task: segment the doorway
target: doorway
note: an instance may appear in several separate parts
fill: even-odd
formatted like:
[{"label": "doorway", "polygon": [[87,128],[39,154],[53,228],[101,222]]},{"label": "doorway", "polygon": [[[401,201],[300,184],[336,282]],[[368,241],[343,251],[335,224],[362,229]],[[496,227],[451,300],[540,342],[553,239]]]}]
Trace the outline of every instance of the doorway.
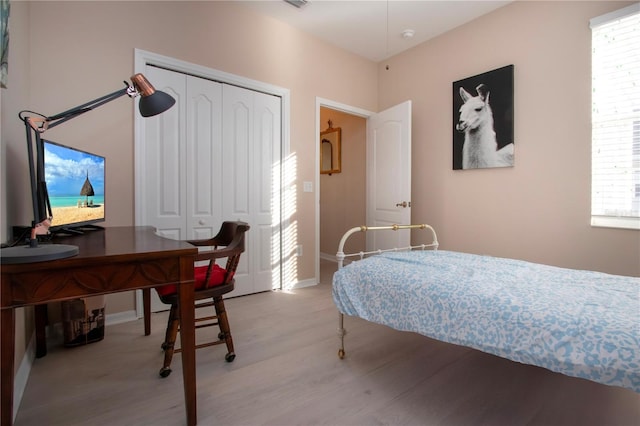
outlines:
[{"label": "doorway", "polygon": [[[315,282],[319,282],[321,255],[335,260],[335,252],[329,248],[332,244],[337,252],[338,243],[344,232],[357,225],[380,226],[411,223],[411,137],[412,101],[408,100],[378,113],[371,112],[324,99],[316,98],[316,179],[316,248],[318,255],[315,260]],[[351,167],[364,170],[365,178],[364,189],[354,187],[339,200],[340,206],[333,206],[334,210],[342,211],[344,216],[356,209],[358,196],[365,197],[365,220],[349,218],[352,224],[347,226],[345,222],[335,221],[342,229],[324,229],[320,232],[322,219],[321,206],[322,183],[320,176],[320,132],[327,128],[330,114],[343,114],[341,118],[348,122],[350,116],[362,118],[366,124],[364,155],[355,157],[349,162],[341,161],[343,171]],[[360,247],[363,243],[367,251],[373,246],[380,247],[406,247],[410,241],[410,232],[399,231],[381,241],[375,241],[362,232],[364,241],[357,239],[349,241],[350,246],[345,249],[350,252],[365,250]],[[320,246],[321,236],[332,235],[329,246]],[[324,193],[324,203],[331,203],[333,194],[329,195]],[[335,226],[325,221],[324,227]],[[340,188],[339,193],[344,194],[344,188]]]},{"label": "doorway", "polygon": [[[325,99],[316,98],[316,134],[318,139],[316,145],[316,158],[320,159],[320,132],[327,129],[330,119],[334,128],[341,127],[341,173],[320,174],[319,159],[316,163],[316,245],[315,274],[316,283],[320,281],[320,259],[334,262],[340,238],[349,227],[364,225],[366,216],[365,190],[366,184],[366,142],[367,120],[374,113]],[[364,234],[349,242],[354,246],[364,248]]]},{"label": "doorway", "polygon": [[[341,236],[347,229],[365,224],[366,216],[366,201],[365,197],[366,189],[366,118],[325,107],[321,107],[320,112],[321,132],[330,127],[334,129],[340,129],[340,147],[335,147],[339,152],[341,167],[338,173],[320,173],[318,190],[320,202],[319,211],[320,241],[320,258],[335,261],[335,256]],[[321,147],[328,144],[321,141]]]}]

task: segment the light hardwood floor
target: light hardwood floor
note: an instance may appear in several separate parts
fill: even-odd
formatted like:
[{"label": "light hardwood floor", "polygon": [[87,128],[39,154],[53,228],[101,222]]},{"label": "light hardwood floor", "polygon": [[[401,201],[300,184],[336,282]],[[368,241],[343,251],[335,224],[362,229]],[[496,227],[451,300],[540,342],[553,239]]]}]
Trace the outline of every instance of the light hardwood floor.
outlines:
[{"label": "light hardwood floor", "polygon": [[[225,348],[220,346],[197,350],[198,392],[198,419],[200,425],[613,425],[640,425],[640,394],[558,374],[539,368],[520,364],[465,348],[439,342],[415,334],[400,332],[353,318],[347,318],[346,359],[338,360],[337,313],[331,297],[330,279],[334,264],[322,261],[322,284],[290,292],[271,292],[231,299],[226,302],[237,355],[233,363],[224,362]],[[103,341],[68,350],[55,341],[50,343],[48,356],[35,361],[16,420],[15,425],[183,425],[185,421],[179,354],[173,359],[174,372],[164,380],[157,375],[162,362],[161,344],[167,313],[158,313],[152,319],[152,335],[145,338],[141,321],[107,327]]]}]

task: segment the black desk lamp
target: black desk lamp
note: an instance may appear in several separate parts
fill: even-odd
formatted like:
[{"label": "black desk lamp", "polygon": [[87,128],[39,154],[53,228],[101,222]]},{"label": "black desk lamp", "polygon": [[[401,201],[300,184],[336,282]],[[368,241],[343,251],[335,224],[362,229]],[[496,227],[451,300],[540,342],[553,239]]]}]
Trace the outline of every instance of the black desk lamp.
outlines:
[{"label": "black desk lamp", "polygon": [[[32,224],[29,244],[0,249],[1,263],[12,264],[46,261],[69,257],[78,254],[78,246],[59,244],[38,244],[37,235],[47,234],[51,224],[52,214],[44,173],[44,155],[41,134],[48,130],[120,97],[125,95],[134,98],[140,94],[139,109],[142,117],[150,117],[161,113],[169,109],[175,103],[175,99],[162,91],[157,91],[141,73],[131,76],[131,84],[124,82],[125,88],[119,90],[55,115],[49,117],[30,111],[21,111],[18,116],[25,125],[33,211],[34,217]],[[34,159],[34,138],[35,134],[35,162]]]}]

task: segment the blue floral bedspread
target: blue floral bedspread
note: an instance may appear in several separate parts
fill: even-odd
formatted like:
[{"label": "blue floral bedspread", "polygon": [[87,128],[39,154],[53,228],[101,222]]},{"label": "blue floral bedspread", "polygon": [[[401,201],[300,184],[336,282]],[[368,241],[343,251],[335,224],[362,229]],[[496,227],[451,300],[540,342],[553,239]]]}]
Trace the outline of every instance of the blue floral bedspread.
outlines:
[{"label": "blue floral bedspread", "polygon": [[439,250],[385,253],[352,263],[337,271],[333,279],[333,298],[339,311],[400,330],[411,331],[439,340],[473,348],[518,362],[540,366],[553,371],[610,385],[625,387],[640,393],[640,278],[619,276],[590,271],[574,270],[508,259]]}]

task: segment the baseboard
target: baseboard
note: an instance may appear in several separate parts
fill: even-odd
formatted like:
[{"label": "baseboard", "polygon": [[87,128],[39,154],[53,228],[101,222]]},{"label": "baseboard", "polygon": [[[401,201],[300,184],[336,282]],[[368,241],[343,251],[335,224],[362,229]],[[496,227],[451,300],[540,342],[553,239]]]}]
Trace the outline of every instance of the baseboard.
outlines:
[{"label": "baseboard", "polygon": [[334,254],[323,253],[321,252],[319,256],[320,259],[338,263],[337,262],[336,255]]},{"label": "baseboard", "polygon": [[15,420],[26,386],[33,363],[35,359],[36,349],[36,344],[35,333],[33,333],[30,339],[19,367],[14,377],[13,408],[13,420]]},{"label": "baseboard", "polygon": [[314,278],[311,279],[304,280],[300,281],[298,281],[288,290],[291,290],[303,288],[313,286],[318,284]]},{"label": "baseboard", "polygon": [[105,326],[113,325],[133,321],[138,319],[137,315],[135,310],[126,311],[112,314],[107,314],[105,318]]}]

